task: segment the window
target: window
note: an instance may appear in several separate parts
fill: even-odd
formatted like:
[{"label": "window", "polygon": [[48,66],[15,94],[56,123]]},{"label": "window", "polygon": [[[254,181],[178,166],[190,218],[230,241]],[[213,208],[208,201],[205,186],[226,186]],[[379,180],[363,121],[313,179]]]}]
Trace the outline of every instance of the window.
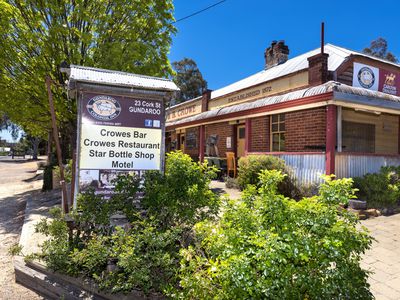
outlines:
[{"label": "window", "polygon": [[285,151],[285,114],[280,114],[276,115],[272,115],[271,118],[271,151]]},{"label": "window", "polygon": [[245,127],[239,127],[238,130],[238,138],[240,139],[244,139],[245,137]]},{"label": "window", "polygon": [[344,152],[354,152],[375,153],[375,124],[355,123],[357,122],[342,121],[342,143]]}]

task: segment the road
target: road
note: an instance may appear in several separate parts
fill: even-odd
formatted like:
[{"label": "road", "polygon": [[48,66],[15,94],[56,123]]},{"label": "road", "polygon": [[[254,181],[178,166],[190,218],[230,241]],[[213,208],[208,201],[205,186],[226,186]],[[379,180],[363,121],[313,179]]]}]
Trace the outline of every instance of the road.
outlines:
[{"label": "road", "polygon": [[9,247],[17,243],[19,238],[24,219],[24,212],[27,198],[31,197],[32,193],[37,193],[40,186],[39,182],[31,179],[36,175],[37,162],[33,161],[29,161],[17,158],[13,160],[9,157],[0,157],[0,271],[0,299],[9,300],[19,299],[24,300],[34,300],[42,298],[30,290],[16,283],[15,282],[12,257],[8,255],[8,251]]}]

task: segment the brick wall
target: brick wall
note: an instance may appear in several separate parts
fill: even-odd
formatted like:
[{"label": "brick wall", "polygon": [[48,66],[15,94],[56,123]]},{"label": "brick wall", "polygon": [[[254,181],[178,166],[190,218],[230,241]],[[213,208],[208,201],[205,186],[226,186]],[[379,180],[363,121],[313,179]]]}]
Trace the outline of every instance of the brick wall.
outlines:
[{"label": "brick wall", "polygon": [[[195,128],[190,128],[186,129],[185,134],[185,153],[192,157],[194,160],[198,160],[199,158],[199,127],[193,127]],[[195,143],[195,147],[191,147],[189,146],[189,142],[188,140],[189,136],[195,137],[196,142]]]},{"label": "brick wall", "polygon": [[253,118],[251,121],[251,136],[250,151],[253,152],[265,152],[270,151],[270,133],[269,116],[262,116],[264,117]]},{"label": "brick wall", "polygon": [[317,108],[288,113],[285,114],[286,119],[285,123],[286,129],[285,137],[286,141],[286,151],[290,152],[313,151],[325,151],[326,135],[326,107]]},{"label": "brick wall", "polygon": [[217,144],[219,152],[219,156],[222,157],[226,156],[226,152],[229,151],[233,151],[233,148],[226,149],[226,138],[231,136],[232,140],[232,147],[234,147],[233,136],[233,126],[231,125],[227,122],[222,122],[220,123],[210,124],[205,126],[205,132],[206,142],[208,138],[211,135],[217,134],[218,136],[218,144]]}]

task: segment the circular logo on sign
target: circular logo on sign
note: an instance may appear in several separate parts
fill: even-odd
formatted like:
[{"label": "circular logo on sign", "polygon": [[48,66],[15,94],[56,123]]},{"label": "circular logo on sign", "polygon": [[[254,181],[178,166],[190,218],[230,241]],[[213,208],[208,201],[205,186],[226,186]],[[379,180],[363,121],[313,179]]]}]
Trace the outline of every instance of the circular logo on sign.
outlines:
[{"label": "circular logo on sign", "polygon": [[358,80],[360,85],[365,88],[371,88],[374,84],[375,80],[375,76],[373,71],[369,68],[367,67],[363,67],[359,70],[358,75]]},{"label": "circular logo on sign", "polygon": [[115,119],[119,115],[121,111],[121,107],[118,101],[112,97],[103,95],[99,95],[90,99],[86,107],[90,115],[99,120],[110,120]]}]

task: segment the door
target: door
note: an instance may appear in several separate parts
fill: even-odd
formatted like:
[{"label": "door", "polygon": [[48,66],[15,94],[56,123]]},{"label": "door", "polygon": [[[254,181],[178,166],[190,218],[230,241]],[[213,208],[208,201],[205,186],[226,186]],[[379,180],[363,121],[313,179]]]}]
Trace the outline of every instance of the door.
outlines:
[{"label": "door", "polygon": [[238,125],[237,128],[237,157],[241,157],[245,155],[245,125]]},{"label": "door", "polygon": [[179,149],[184,153],[185,153],[185,134],[180,134],[180,142],[179,140],[180,145]]}]

